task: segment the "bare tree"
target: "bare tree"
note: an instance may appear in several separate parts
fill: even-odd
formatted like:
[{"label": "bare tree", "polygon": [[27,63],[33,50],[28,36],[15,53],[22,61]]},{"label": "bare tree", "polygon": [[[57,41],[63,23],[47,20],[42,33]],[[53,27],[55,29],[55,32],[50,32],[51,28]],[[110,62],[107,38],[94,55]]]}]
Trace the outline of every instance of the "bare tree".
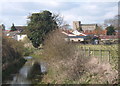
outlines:
[{"label": "bare tree", "polygon": [[64,24],[64,20],[63,16],[60,15],[60,13],[54,13],[53,15],[54,19],[57,23],[59,27],[63,25]]},{"label": "bare tree", "polygon": [[104,24],[107,25],[111,25],[115,27],[116,28],[120,27],[119,23],[120,19],[120,15],[117,15],[113,17],[114,18],[104,20]]}]

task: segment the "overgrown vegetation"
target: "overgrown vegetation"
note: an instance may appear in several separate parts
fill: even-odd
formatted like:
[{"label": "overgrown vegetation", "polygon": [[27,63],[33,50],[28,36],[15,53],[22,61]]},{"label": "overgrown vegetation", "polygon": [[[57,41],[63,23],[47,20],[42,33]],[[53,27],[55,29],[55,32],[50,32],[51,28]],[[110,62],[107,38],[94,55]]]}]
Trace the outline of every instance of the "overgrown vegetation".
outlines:
[{"label": "overgrown vegetation", "polygon": [[[37,49],[33,47],[30,48],[30,44],[27,49],[31,49],[32,51],[29,55],[34,56],[32,57],[38,61],[42,61],[46,62],[48,67],[48,71],[46,75],[45,74],[42,80],[38,85],[39,86],[39,84],[49,84],[47,83],[54,84],[113,84],[117,83],[118,79],[118,73],[117,69],[118,59],[116,59],[116,55],[119,53],[118,50],[118,45],[83,45],[71,43],[69,43],[64,40],[65,37],[62,33],[61,35],[61,30],[57,30],[53,31],[47,35],[44,42],[43,49]],[[111,50],[114,52],[111,52],[111,65],[108,61],[104,61],[104,62],[99,59],[100,58],[95,56],[91,57],[85,57],[82,55],[87,53],[85,53],[80,51],[78,47],[79,46],[80,46],[93,49],[100,50],[98,49],[107,50]]]},{"label": "overgrown vegetation", "polygon": [[18,71],[22,66],[25,62],[27,60],[23,59],[24,52],[24,48],[22,43],[10,38],[7,38],[3,36],[2,43],[2,81],[6,80],[10,74],[18,72]]},{"label": "overgrown vegetation", "polygon": [[40,54],[41,56],[40,60],[41,59],[47,63],[48,65],[48,73],[44,76],[42,81],[38,84],[48,84],[46,83],[55,84],[110,84],[117,83],[118,76],[118,72],[117,70],[112,68],[111,64],[107,61],[101,62],[98,58],[94,57],[85,57],[82,55],[86,53],[80,52],[81,51],[77,48],[78,46],[78,45],[66,42],[64,39],[64,37],[60,32],[60,30],[57,30],[52,32],[46,37],[44,44],[42,53]]},{"label": "overgrown vegetation", "polygon": [[61,33],[61,30],[56,30],[52,32],[46,37],[43,48],[44,50],[43,54],[45,59],[49,60],[48,59],[50,60],[55,59],[68,59],[73,56],[74,56],[75,50],[75,46],[71,43],[69,43],[63,39],[66,37]]},{"label": "overgrown vegetation", "polygon": [[[94,56],[96,56],[98,58],[103,61],[102,59],[105,59],[105,61],[108,61],[108,58],[110,60],[109,62],[110,62],[111,65],[112,65],[113,68],[118,69],[119,52],[120,53],[120,51],[118,50],[119,48],[118,47],[119,47],[119,44],[113,44],[113,45],[78,45],[78,47],[82,47],[87,49],[95,50],[93,52],[91,52],[91,54],[93,56],[92,54],[94,54]],[[103,50],[102,55],[104,56],[102,58],[100,57],[100,49],[101,51]],[[107,52],[110,51],[110,53]],[[110,54],[108,55],[108,54]],[[105,51],[104,51],[105,50]],[[110,56],[109,56],[110,55]]]},{"label": "overgrown vegetation", "polygon": [[22,57],[23,57],[23,56],[24,52],[23,54],[24,50],[23,44],[13,39],[9,38],[7,38],[3,36],[2,43],[2,64],[4,65],[6,63],[10,63]]}]

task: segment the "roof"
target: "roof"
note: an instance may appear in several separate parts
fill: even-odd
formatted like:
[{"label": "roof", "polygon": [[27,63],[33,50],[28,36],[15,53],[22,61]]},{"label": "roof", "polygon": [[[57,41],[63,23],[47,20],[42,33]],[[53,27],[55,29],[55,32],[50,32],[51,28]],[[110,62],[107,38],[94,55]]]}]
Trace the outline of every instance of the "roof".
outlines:
[{"label": "roof", "polygon": [[91,34],[98,34],[105,35],[107,31],[107,30],[98,31],[94,30],[90,32],[86,30],[86,31],[83,33],[88,35]]},{"label": "roof", "polygon": [[8,36],[14,36],[20,33],[19,31],[11,31],[6,34]]},{"label": "roof", "polygon": [[68,38],[84,38],[89,36],[68,36]]},{"label": "roof", "polygon": [[25,29],[26,26],[16,26],[14,27],[18,30],[22,30]]},{"label": "roof", "polygon": [[106,35],[104,36],[100,36],[101,39],[118,39],[119,37],[118,36],[110,35],[111,36]]},{"label": "roof", "polygon": [[74,35],[85,36],[87,35],[82,33],[81,33],[76,30],[72,32]]},{"label": "roof", "polygon": [[5,36],[6,35],[8,34],[10,30],[2,30],[2,32]]}]

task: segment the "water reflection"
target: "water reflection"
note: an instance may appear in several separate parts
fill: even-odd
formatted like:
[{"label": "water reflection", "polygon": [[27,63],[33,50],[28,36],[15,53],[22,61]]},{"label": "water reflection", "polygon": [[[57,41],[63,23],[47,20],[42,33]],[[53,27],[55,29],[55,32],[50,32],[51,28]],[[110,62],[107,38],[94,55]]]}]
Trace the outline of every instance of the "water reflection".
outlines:
[{"label": "water reflection", "polygon": [[30,86],[31,83],[32,85],[31,81],[30,81],[22,75],[19,74],[14,77],[12,83],[11,81],[11,86],[16,86],[17,83],[17,86],[19,85],[22,86],[22,84],[25,86]]},{"label": "water reflection", "polygon": [[41,67],[41,71],[43,74],[47,73],[47,64],[44,62],[42,62],[40,63]]},{"label": "water reflection", "polygon": [[32,59],[32,56],[26,56],[28,57],[24,57],[24,59],[29,60],[27,59]]},{"label": "water reflection", "polygon": [[30,66],[24,66],[19,72],[19,74],[24,76],[26,79],[28,76],[29,72],[31,68]]},{"label": "water reflection", "polygon": [[26,86],[30,86],[31,83],[32,85],[32,83],[37,81],[35,81],[36,77],[38,81],[37,82],[40,82],[42,80],[43,76],[43,74],[47,73],[47,70],[46,63],[42,62],[37,62],[31,59],[33,58],[30,56],[29,57],[25,57],[26,60],[28,60],[23,67],[19,70],[18,74],[15,74],[12,80],[13,81],[7,81],[7,83],[12,84],[9,86],[24,86],[22,85]]}]

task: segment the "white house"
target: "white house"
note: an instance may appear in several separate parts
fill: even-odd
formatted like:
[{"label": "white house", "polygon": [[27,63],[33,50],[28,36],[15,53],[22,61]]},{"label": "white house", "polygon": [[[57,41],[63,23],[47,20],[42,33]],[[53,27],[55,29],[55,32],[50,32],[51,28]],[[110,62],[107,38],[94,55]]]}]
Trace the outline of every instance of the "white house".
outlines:
[{"label": "white house", "polygon": [[26,34],[22,35],[19,35],[19,34],[15,36],[15,39],[18,41],[22,41],[23,39],[27,37],[27,35]]}]

